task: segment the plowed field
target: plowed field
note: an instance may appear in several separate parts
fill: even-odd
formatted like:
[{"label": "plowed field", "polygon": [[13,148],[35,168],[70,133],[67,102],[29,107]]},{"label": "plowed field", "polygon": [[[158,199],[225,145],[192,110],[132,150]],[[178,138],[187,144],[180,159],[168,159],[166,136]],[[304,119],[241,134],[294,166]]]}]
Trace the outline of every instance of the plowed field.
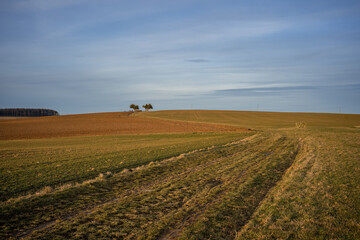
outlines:
[{"label": "plowed field", "polygon": [[4,140],[17,139],[27,139],[46,138],[61,137],[82,136],[105,135],[149,134],[156,133],[175,133],[198,132],[212,132],[245,131],[246,129],[215,124],[193,123],[189,122],[164,120],[138,117],[132,116],[131,112],[121,112],[119,113],[103,113],[91,114],[71,115],[31,118],[4,120],[0,122],[0,139]]}]

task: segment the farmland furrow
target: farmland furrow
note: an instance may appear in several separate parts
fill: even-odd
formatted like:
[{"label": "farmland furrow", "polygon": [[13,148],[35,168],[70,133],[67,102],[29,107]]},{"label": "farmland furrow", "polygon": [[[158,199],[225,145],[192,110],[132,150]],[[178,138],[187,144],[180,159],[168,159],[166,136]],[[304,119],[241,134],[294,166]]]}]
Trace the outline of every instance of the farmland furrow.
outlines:
[{"label": "farmland furrow", "polygon": [[[61,235],[69,238],[110,237],[130,239],[141,237],[145,238],[172,237],[174,231],[185,236],[205,218],[211,218],[214,211],[219,210],[223,211],[224,203],[236,204],[232,199],[240,193],[245,193],[245,197],[249,197],[248,206],[241,207],[245,212],[247,216],[256,208],[256,204],[265,196],[267,191],[279,178],[270,176],[270,171],[279,171],[275,175],[281,175],[291,162],[289,150],[294,150],[295,143],[278,134],[266,136],[262,135],[245,144],[241,144],[219,148],[193,154],[185,157],[180,161],[166,162],[128,175],[128,178],[122,178],[121,182],[125,182],[132,186],[126,189],[118,186],[111,190],[117,192],[116,198],[95,205],[89,209],[79,211],[70,217],[62,217],[51,225],[44,225],[44,229],[34,227],[27,237],[36,238],[50,238]],[[264,172],[270,180],[265,179],[263,189],[260,184],[260,191],[252,185],[255,179]],[[256,197],[255,201],[250,199]]]}]

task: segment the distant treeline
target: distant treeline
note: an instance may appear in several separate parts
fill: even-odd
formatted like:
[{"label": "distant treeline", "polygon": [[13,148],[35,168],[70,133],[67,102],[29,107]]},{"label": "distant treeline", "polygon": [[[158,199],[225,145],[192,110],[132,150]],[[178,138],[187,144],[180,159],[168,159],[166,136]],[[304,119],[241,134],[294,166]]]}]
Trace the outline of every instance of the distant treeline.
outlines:
[{"label": "distant treeline", "polygon": [[5,116],[24,117],[35,117],[48,116],[52,116],[59,115],[59,113],[57,111],[49,109],[31,109],[19,108],[16,108],[12,109],[0,109],[0,116]]}]

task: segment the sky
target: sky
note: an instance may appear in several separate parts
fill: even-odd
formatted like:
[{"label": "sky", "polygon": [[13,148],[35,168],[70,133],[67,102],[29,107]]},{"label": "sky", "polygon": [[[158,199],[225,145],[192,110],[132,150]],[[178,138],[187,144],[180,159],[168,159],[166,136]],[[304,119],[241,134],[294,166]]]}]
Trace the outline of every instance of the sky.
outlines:
[{"label": "sky", "polygon": [[61,114],[124,111],[133,103],[141,106],[150,102],[155,110],[180,109],[200,109],[301,112],[360,113],[360,1],[354,0],[152,0],[0,0],[0,108],[47,108],[56,110]]}]

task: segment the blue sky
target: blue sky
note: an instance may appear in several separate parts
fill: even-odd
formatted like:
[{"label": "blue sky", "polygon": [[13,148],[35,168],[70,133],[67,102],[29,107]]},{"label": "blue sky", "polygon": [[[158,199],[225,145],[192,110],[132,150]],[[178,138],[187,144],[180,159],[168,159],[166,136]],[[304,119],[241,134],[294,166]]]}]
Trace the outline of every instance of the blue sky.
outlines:
[{"label": "blue sky", "polygon": [[173,109],[208,109],[253,110],[272,111],[313,112],[331,112],[360,113],[360,1],[342,0],[304,0],[300,1],[276,0],[239,0],[235,1],[189,0],[174,1],[168,0],[126,1],[116,0],[1,0],[0,8],[0,108],[21,107],[51,108],[63,114],[128,110],[131,103],[140,104],[151,103],[156,110]]}]

